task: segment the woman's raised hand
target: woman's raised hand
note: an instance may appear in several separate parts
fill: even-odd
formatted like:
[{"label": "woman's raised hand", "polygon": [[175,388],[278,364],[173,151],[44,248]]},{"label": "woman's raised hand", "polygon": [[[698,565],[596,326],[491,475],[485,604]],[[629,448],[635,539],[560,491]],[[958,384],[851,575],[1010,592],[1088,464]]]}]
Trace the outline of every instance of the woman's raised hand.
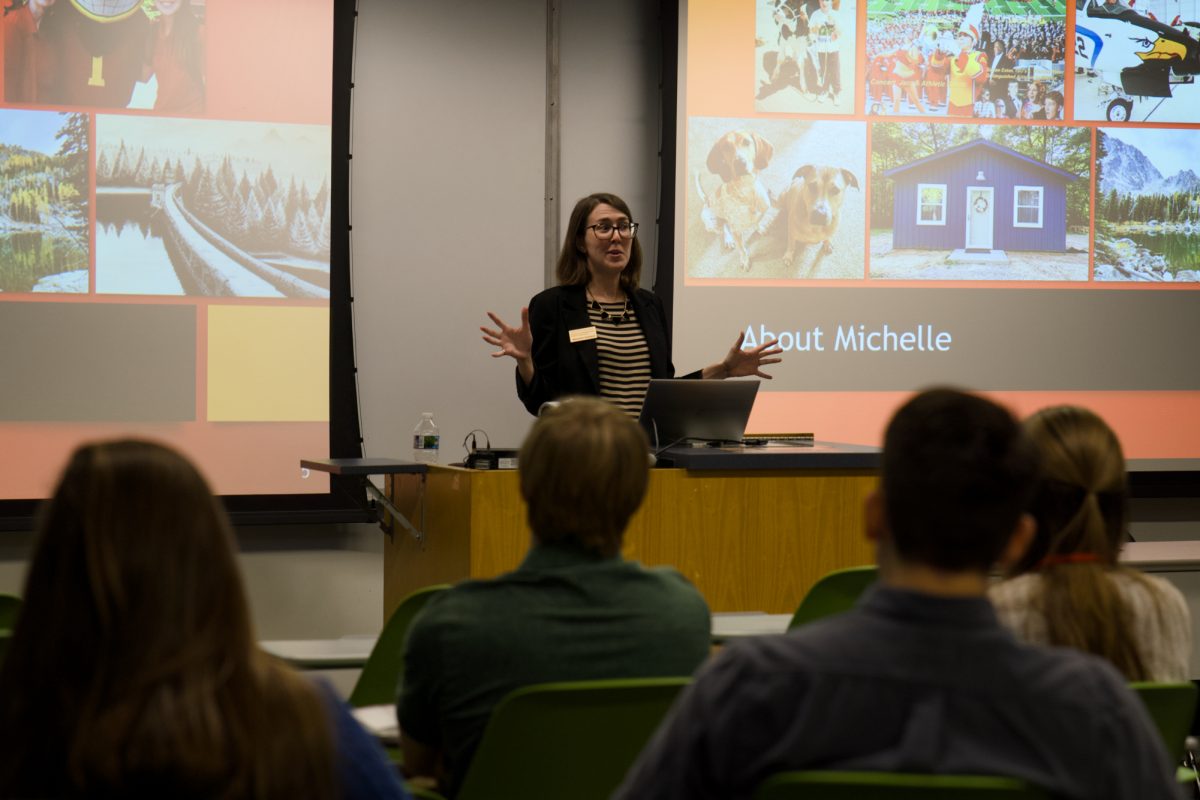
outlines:
[{"label": "woman's raised hand", "polygon": [[740,377],[752,375],[767,379],[773,377],[761,371],[762,367],[781,362],[782,349],[777,346],[777,340],[772,340],[747,350],[742,349],[746,334],[742,332],[722,363],[726,371],[725,377]]},{"label": "woman's raised hand", "polygon": [[528,307],[521,308],[521,326],[515,328],[506,324],[495,313],[488,311],[487,315],[497,327],[496,329],[480,326],[483,341],[499,349],[491,354],[495,357],[509,356],[520,362],[530,360],[532,345],[532,334],[530,330]]}]

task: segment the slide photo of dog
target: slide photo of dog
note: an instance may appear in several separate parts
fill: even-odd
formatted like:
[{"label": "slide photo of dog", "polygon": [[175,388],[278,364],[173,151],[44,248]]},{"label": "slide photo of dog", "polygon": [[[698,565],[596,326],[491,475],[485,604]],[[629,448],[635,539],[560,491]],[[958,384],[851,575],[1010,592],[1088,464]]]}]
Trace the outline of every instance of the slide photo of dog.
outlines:
[{"label": "slide photo of dog", "polygon": [[855,55],[857,21],[856,0],[755,0],[755,61],[754,108],[756,112],[835,114],[852,114],[854,109]]},{"label": "slide photo of dog", "polygon": [[685,245],[685,266],[687,279],[775,280],[864,279],[866,140],[865,124],[859,122],[692,117],[688,121]]}]

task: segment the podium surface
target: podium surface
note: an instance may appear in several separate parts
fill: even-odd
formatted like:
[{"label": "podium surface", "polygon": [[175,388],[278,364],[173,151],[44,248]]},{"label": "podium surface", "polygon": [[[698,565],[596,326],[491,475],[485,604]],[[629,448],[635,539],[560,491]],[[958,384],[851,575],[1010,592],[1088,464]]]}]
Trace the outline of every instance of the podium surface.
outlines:
[{"label": "podium surface", "polygon": [[[687,464],[688,468],[659,468],[651,471],[647,497],[626,531],[623,556],[644,564],[674,566],[699,588],[713,612],[792,613],[813,582],[832,569],[874,563],[874,554],[863,533],[863,501],[877,484],[879,450],[872,448],[817,442],[814,446],[794,448],[684,448],[659,455],[660,463]],[[424,543],[405,536],[394,536],[385,546],[385,619],[408,593],[426,585],[495,576],[516,568],[531,544],[516,471],[479,471],[430,465],[426,475],[388,475],[388,492],[398,509],[413,519],[424,511]]]}]

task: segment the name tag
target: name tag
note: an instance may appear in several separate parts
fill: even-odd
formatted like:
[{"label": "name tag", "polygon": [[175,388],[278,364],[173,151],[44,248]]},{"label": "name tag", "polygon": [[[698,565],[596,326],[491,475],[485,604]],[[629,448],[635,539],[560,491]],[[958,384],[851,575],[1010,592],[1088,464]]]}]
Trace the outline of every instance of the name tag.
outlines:
[{"label": "name tag", "polygon": [[597,329],[593,326],[590,326],[569,330],[569,338],[571,343],[577,343],[583,341],[593,340],[597,338]]}]

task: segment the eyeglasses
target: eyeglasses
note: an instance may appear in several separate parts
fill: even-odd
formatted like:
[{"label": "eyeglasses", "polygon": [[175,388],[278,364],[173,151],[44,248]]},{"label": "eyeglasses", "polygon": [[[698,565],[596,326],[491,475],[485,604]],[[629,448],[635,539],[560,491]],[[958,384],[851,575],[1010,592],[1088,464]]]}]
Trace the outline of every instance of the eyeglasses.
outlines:
[{"label": "eyeglasses", "polygon": [[631,222],[627,220],[622,220],[615,224],[606,220],[590,226],[586,226],[586,229],[592,229],[598,238],[609,238],[613,236],[614,232],[622,238],[627,239],[635,236],[638,228],[638,223]]}]

